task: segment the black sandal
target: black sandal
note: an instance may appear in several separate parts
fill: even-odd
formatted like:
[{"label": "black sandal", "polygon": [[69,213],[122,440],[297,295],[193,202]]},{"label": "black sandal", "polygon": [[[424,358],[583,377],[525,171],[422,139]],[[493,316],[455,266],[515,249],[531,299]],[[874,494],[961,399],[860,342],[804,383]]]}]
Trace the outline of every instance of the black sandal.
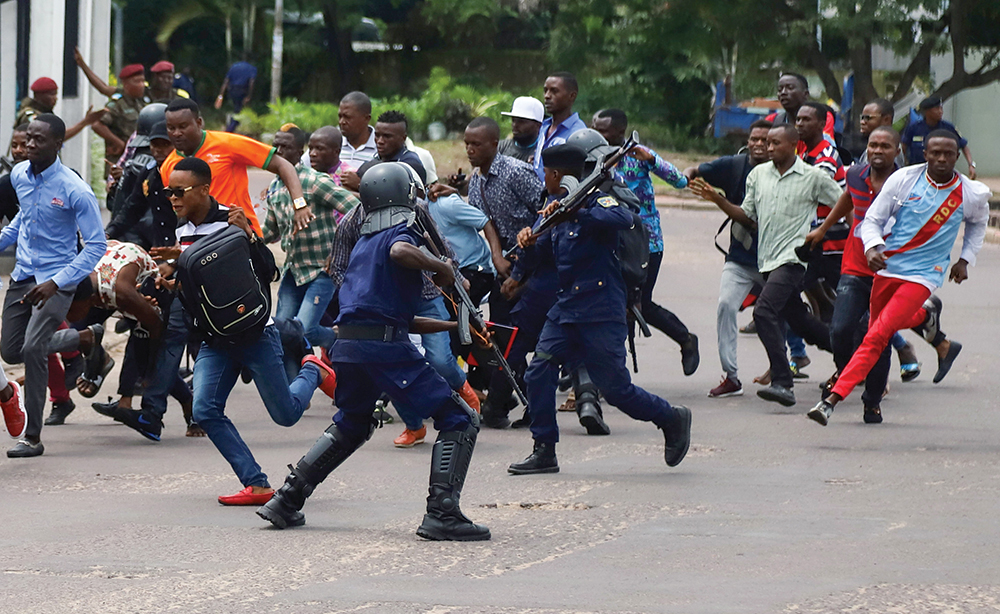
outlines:
[{"label": "black sandal", "polygon": [[[86,364],[84,373],[77,382],[77,391],[86,398],[92,398],[97,395],[107,376],[115,365],[114,359],[108,355],[101,344],[105,330],[102,325],[96,324],[88,327],[94,335],[94,344],[90,351],[85,355]],[[89,384],[92,388],[87,393],[80,389],[81,383]]]}]

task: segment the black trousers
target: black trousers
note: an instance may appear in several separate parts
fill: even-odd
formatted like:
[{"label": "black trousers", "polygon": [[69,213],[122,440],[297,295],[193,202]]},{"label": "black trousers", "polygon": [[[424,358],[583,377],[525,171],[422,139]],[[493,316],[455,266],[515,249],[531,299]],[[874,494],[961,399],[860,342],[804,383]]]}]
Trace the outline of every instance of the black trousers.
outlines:
[{"label": "black trousers", "polygon": [[826,351],[832,351],[828,326],[811,314],[800,296],[805,270],[801,264],[785,264],[764,275],[765,285],[756,303],[753,316],[758,335],[768,356],[772,381],[776,385],[792,388],[793,380],[785,348],[785,336],[784,321],[798,335],[808,343]]},{"label": "black trousers", "polygon": [[649,325],[661,331],[673,340],[679,344],[683,344],[689,339],[690,333],[688,329],[679,319],[676,315],[665,308],[653,302],[652,297],[653,289],[656,283],[663,256],[663,252],[655,252],[650,254],[647,278],[642,288],[642,301],[641,308],[643,317]]}]

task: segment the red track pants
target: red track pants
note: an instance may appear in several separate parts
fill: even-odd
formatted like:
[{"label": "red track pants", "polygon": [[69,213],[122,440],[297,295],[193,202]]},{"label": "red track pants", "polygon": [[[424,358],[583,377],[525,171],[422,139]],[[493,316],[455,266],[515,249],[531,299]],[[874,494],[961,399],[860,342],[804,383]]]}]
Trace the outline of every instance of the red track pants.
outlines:
[{"label": "red track pants", "polygon": [[928,288],[918,283],[876,275],[873,282],[870,304],[870,317],[868,330],[863,340],[842,372],[832,392],[845,399],[858,384],[864,381],[870,371],[876,363],[895,332],[920,326],[926,318],[926,311],[922,306],[931,293]]}]

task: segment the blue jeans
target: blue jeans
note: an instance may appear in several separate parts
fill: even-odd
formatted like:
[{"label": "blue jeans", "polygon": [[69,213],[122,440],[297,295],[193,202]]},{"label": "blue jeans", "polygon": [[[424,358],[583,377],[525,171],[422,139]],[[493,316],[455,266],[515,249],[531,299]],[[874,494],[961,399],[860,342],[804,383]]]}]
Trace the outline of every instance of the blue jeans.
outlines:
[{"label": "blue jeans", "polygon": [[337,287],[327,273],[323,272],[313,281],[301,286],[296,285],[294,278],[290,273],[286,272],[279,286],[275,319],[286,319],[297,318],[304,326],[306,339],[314,346],[318,346],[328,349],[336,339],[333,329],[320,325],[320,320],[332,298]]},{"label": "blue jeans", "polygon": [[170,303],[167,323],[162,336],[154,369],[148,376],[148,381],[141,400],[141,408],[162,419],[167,409],[167,398],[176,385],[178,371],[185,351],[189,333],[185,313],[178,296]]},{"label": "blue jeans", "polygon": [[233,424],[224,412],[227,399],[240,374],[241,366],[248,368],[253,374],[253,381],[268,412],[275,423],[288,427],[298,422],[309,403],[324,374],[314,364],[306,363],[289,386],[283,367],[283,354],[278,332],[274,326],[267,326],[258,341],[244,346],[213,346],[203,344],[195,361],[193,415],[195,421],[204,429],[215,446],[230,464],[243,485],[268,487],[268,480]]},{"label": "blue jeans", "polygon": [[[434,368],[446,381],[453,390],[458,390],[465,384],[466,376],[458,365],[455,357],[452,353],[450,335],[446,332],[420,335],[426,358]],[[450,315],[447,310],[442,295],[434,299],[421,301],[414,315],[446,321],[451,319]]]}]

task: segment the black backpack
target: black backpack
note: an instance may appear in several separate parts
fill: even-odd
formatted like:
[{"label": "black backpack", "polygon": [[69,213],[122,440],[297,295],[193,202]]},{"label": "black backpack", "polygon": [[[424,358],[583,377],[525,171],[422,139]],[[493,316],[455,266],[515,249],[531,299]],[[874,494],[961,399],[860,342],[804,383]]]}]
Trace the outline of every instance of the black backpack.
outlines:
[{"label": "black backpack", "polygon": [[641,288],[645,283],[648,273],[648,266],[650,257],[649,242],[649,235],[639,214],[640,208],[640,202],[637,196],[622,183],[616,182],[609,187],[608,193],[612,195],[622,204],[627,207],[632,217],[633,226],[626,230],[618,230],[618,244],[615,250],[615,255],[618,261],[620,271],[626,286],[630,303],[640,299]]},{"label": "black backpack", "polygon": [[223,340],[233,343],[254,342],[259,338],[270,317],[271,309],[270,283],[276,279],[277,271],[272,254],[262,242],[251,244],[247,233],[238,227],[230,225],[225,229],[201,238],[183,252],[177,261],[181,300],[193,318],[195,327],[213,340]]}]

